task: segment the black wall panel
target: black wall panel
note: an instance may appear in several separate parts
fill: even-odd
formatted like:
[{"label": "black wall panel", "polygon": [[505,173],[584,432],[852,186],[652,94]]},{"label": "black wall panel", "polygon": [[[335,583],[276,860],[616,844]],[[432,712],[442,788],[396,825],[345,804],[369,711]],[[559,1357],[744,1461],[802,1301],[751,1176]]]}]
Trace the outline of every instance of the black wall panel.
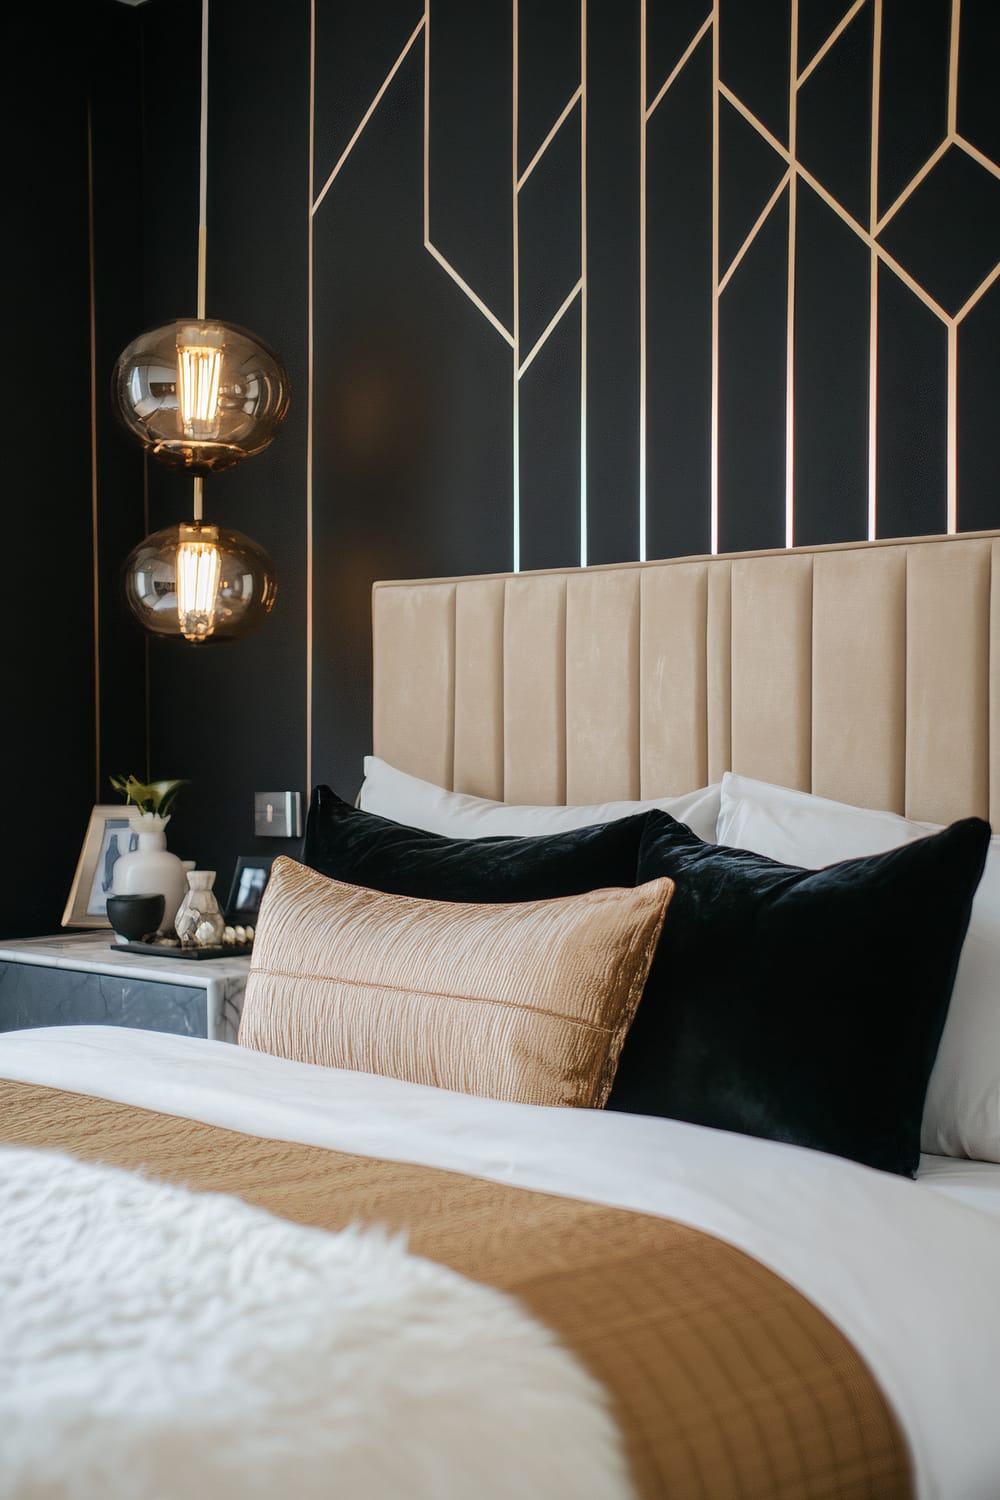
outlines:
[{"label": "black wall panel", "polygon": [[[12,393],[22,444],[12,459],[17,512],[44,487],[47,519],[72,560],[55,611],[34,623],[30,651],[7,644],[12,712],[37,725],[4,751],[8,785],[67,770],[73,812],[39,828],[33,802],[11,836],[32,851],[17,871],[17,929],[55,926],[90,801],[115,769],[191,776],[171,830],[174,848],[228,874],[235,854],[250,851],[251,792],[327,779],[351,796],[370,740],[370,589],[373,579],[613,561],[649,556],[867,536],[870,471],[875,472],[874,531],[886,535],[1000,524],[992,464],[1000,335],[1000,114],[992,71],[1000,40],[995,0],[798,0],[794,67],[792,0],[546,0],[386,0],[375,7],[358,0],[209,0],[208,312],[251,326],[277,347],[293,373],[292,415],[272,450],[206,486],[206,511],[260,539],[280,566],[279,604],[260,635],[228,649],[148,649],[120,609],[117,570],[139,534],[188,513],[189,486],[138,458],[103,402],[115,354],[138,331],[195,308],[202,0],[151,0],[137,9],[102,0],[56,28],[6,11],[8,132],[36,143],[8,160],[10,314],[51,332],[21,344],[44,355],[57,331],[62,373],[82,399],[60,403],[57,444],[49,411]],[[89,94],[93,144],[94,334],[91,348],[86,107]],[[95,451],[99,494],[96,658],[90,467]],[[16,579],[18,614],[37,617],[35,586],[27,574]],[[100,394],[92,441],[88,397],[92,357]]]},{"label": "black wall panel", "polygon": [[587,7],[587,263],[586,432],[587,562],[593,565],[636,558],[639,538],[638,432],[640,412],[637,355],[638,342],[639,204],[640,191],[638,110],[641,47],[640,0],[589,0]]},{"label": "black wall panel", "polygon": [[[0,120],[7,148],[3,171],[5,213],[0,248],[5,300],[5,352],[0,397],[5,415],[2,682],[0,772],[6,803],[0,852],[0,938],[53,930],[58,926],[91,807],[103,788],[104,757],[126,741],[141,748],[143,737],[143,654],[119,653],[108,613],[101,541],[128,535],[112,471],[98,524],[94,506],[95,414],[99,453],[106,442],[107,387],[102,373],[92,414],[94,292],[112,324],[136,314],[127,277],[110,286],[91,256],[91,163],[106,139],[107,116],[100,108],[117,61],[125,66],[116,94],[120,111],[134,102],[135,18],[123,7],[108,2],[58,14],[41,7],[5,7],[0,25]],[[135,227],[137,182],[129,168],[129,142],[121,139],[112,146],[122,172],[118,188],[122,227]]]},{"label": "black wall panel", "polygon": [[[924,303],[886,267],[878,267],[878,364],[881,399],[877,414],[877,457],[878,535],[885,537],[939,533],[947,529],[947,330]],[[974,479],[963,464],[963,489]]]},{"label": "black wall panel", "polygon": [[870,253],[836,213],[806,186],[800,188],[797,205],[794,391],[794,542],[803,546],[865,536],[867,526]]},{"label": "black wall panel", "polygon": [[785,193],[765,223],[719,301],[719,451],[718,544],[721,551],[783,546],[785,538],[785,403],[788,201]]},{"label": "black wall panel", "polygon": [[702,39],[692,58],[648,122],[646,154],[647,209],[646,360],[646,511],[648,556],[708,552],[711,540],[711,358],[713,193],[712,188],[712,50],[710,34]]}]

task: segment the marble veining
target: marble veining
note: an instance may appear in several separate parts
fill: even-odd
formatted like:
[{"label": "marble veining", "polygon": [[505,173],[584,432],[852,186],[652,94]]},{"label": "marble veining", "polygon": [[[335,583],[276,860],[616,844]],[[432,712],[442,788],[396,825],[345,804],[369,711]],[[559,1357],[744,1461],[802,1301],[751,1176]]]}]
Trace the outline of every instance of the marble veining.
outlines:
[{"label": "marble veining", "polygon": [[0,1031],[62,1025],[112,1025],[203,1037],[207,1036],[206,988],[130,980],[82,970],[55,969],[19,963],[0,962]]},{"label": "marble veining", "polygon": [[236,1041],[249,962],[247,957],[196,962],[177,958],[168,951],[147,957],[116,948],[110,930],[93,934],[66,934],[0,943],[0,1031],[57,1025],[106,1024]]}]

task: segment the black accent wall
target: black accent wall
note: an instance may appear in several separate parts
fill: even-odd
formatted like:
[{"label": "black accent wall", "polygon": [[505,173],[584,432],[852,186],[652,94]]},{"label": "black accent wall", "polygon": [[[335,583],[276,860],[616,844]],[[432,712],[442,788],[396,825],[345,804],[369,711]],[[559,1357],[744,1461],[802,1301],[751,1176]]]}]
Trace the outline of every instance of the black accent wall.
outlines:
[{"label": "black accent wall", "polygon": [[[7,242],[27,358],[43,369],[37,321],[60,334],[60,369],[72,391],[54,444],[49,414],[21,399],[7,526],[37,507],[67,560],[59,606],[25,639],[10,622],[33,614],[38,588],[30,569],[19,569],[5,635],[13,724],[1,750],[7,790],[65,772],[58,813],[20,797],[9,847],[31,850],[3,891],[0,925],[13,932],[55,928],[90,804],[118,769],[191,778],[171,826],[170,845],[229,878],[235,854],[284,846],[251,837],[252,791],[326,780],[352,797],[370,741],[370,584],[376,579],[538,567],[1000,526],[993,448],[1000,377],[1000,123],[995,78],[1000,12],[987,1],[943,0],[717,0],[482,0],[314,0],[209,0],[208,312],[251,327],[281,352],[293,376],[292,414],[271,450],[205,485],[206,513],[259,539],[279,564],[279,604],[259,635],[226,648],[147,646],[120,610],[116,571],[138,536],[188,512],[187,483],[143,463],[109,415],[106,390],[115,353],[135,332],[195,308],[201,0],[152,0],[136,10],[109,1],[92,6],[73,46],[8,13],[15,48],[46,57],[47,91],[39,95],[36,71],[9,67],[4,107],[31,150],[13,159]],[[96,373],[98,656],[93,653],[90,354]],[[94,333],[90,336],[86,98],[93,135]]]}]

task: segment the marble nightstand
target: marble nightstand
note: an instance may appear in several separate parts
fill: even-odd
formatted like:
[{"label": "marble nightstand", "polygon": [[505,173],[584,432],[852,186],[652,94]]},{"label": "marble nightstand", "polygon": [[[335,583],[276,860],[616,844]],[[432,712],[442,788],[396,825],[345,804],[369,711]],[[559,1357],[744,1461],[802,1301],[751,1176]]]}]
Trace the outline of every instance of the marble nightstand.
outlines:
[{"label": "marble nightstand", "polygon": [[115,1025],[235,1042],[250,962],[250,957],[197,961],[116,951],[110,930],[95,934],[70,934],[32,939],[0,941],[0,1031],[59,1025]]}]

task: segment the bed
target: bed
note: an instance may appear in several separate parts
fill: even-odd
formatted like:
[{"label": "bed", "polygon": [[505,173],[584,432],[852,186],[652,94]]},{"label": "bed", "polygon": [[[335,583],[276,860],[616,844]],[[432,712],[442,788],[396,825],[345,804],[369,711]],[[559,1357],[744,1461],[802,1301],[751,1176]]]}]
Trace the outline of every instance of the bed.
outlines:
[{"label": "bed", "polygon": [[[302,1471],[331,1414],[310,1409],[311,1433],[276,1461],[308,1493],[531,1494],[990,1497],[1000,1492],[1000,1437],[995,1420],[1000,1308],[993,1289],[1000,1241],[1000,1129],[990,1096],[970,1128],[927,1134],[915,1182],[826,1151],[646,1113],[514,1102],[193,1039],[96,1028],[69,1028],[0,1037],[1,1143],[167,1182],[242,1199],[274,1219],[322,1229],[324,1246],[354,1222],[406,1230],[413,1254],[498,1290],[566,1348],[593,1383],[573,1410],[548,1410],[538,1392],[515,1413],[498,1404],[476,1454],[450,1455],[429,1414],[415,1433],[386,1418],[360,1489]],[[510,576],[380,583],[373,589],[375,765],[399,774],[380,813],[403,825],[411,782],[438,820],[504,817],[504,808],[597,808],[617,817],[666,798],[696,821],[692,794],[725,782],[785,789],[797,818],[770,818],[788,843],[772,859],[806,849],[805,818],[819,817],[812,866],[862,814],[897,819],[847,854],[867,857],[962,819],[993,817],[1000,801],[999,609],[1000,535],[981,534]],[[964,1040],[954,1025],[943,1038],[929,1097],[943,1111],[969,1091],[951,1072]],[[586,1481],[571,1470],[568,1434],[592,1431]],[[978,936],[961,961],[991,974],[997,957]],[[211,1472],[220,1492],[254,1493],[252,1475]],[[384,1455],[395,1447],[409,1466],[404,1488]],[[984,1046],[968,1066],[1000,1073]],[[74,1493],[72,1480],[57,1476],[54,1493]],[[489,1452],[493,1478],[474,1469]]]}]

